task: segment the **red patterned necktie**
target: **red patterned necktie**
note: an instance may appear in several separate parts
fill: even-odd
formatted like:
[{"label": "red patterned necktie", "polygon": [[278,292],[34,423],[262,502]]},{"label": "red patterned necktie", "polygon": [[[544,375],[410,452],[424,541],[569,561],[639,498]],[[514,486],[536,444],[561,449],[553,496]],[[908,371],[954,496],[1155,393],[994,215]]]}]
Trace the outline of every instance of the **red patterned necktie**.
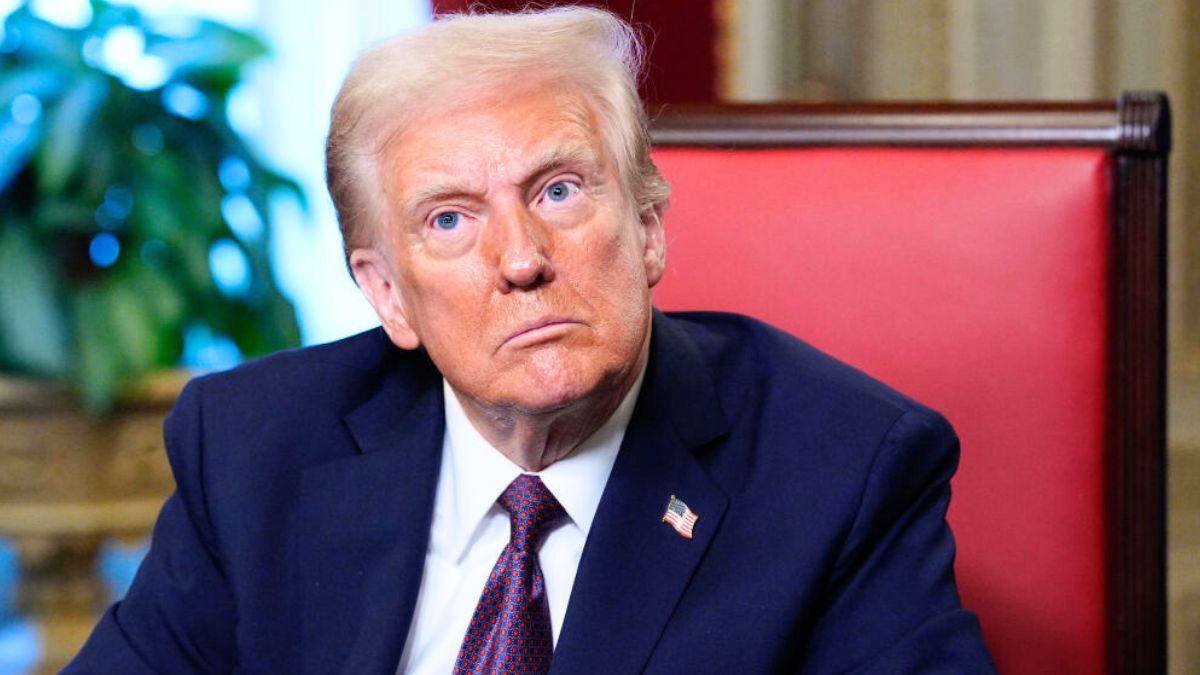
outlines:
[{"label": "red patterned necktie", "polygon": [[521,674],[546,673],[549,669],[553,650],[552,631],[543,575],[537,560],[537,546],[551,527],[567,515],[562,507],[537,476],[522,473],[513,481],[497,501],[510,516],[511,535],[484,587],[455,664],[454,673]]}]

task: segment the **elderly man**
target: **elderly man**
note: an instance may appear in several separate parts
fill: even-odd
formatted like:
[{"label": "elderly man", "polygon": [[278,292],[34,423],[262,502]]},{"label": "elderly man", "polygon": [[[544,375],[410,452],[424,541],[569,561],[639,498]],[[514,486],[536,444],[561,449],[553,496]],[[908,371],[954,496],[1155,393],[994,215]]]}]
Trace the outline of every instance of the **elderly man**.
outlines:
[{"label": "elderly man", "polygon": [[[179,490],[164,507],[148,557],[126,599],[107,612],[69,673],[233,672],[258,673],[541,673],[991,672],[976,619],[960,607],[952,573],[953,542],[944,518],[958,448],[942,417],[793,339],[743,316],[704,314],[669,317],[653,311],[651,290],[664,274],[666,185],[650,159],[644,118],[634,84],[641,48],[626,24],[599,10],[567,9],[528,14],[454,17],[376,47],[359,60],[334,105],[327,173],[354,278],[380,317],[382,328],[333,344],[280,355],[190,383],[166,424],[166,439]],[[754,237],[754,223],[729,223]]]}]

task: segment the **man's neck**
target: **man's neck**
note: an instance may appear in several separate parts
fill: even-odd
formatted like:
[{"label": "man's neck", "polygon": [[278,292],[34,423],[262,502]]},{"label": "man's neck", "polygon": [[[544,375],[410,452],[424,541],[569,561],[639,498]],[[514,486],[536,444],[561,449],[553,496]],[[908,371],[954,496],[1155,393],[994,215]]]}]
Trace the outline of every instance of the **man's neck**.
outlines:
[{"label": "man's neck", "polygon": [[537,472],[568,456],[603,425],[613,415],[635,384],[640,379],[645,368],[647,355],[643,354],[635,369],[599,387],[587,397],[550,411],[526,411],[507,406],[484,406],[451,388],[473,427],[494,447],[508,459],[526,471]]}]

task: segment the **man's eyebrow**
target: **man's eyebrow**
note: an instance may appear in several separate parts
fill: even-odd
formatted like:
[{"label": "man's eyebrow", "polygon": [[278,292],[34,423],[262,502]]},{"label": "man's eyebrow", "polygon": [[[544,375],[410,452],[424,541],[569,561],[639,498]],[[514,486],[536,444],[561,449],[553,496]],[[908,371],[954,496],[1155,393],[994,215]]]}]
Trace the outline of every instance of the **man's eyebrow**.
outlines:
[{"label": "man's eyebrow", "polygon": [[[586,170],[600,170],[602,166],[596,152],[589,146],[579,142],[557,146],[535,157],[519,183],[523,190],[527,190],[535,183],[547,174],[568,167],[580,167]],[[461,198],[478,198],[478,191],[467,184],[453,178],[443,181],[436,181],[413,189],[407,197],[404,212],[408,219],[414,219],[426,204]]]},{"label": "man's eyebrow", "polygon": [[415,219],[419,212],[426,204],[467,197],[473,197],[477,196],[477,191],[473,190],[465,183],[450,180],[443,182],[434,182],[413,189],[405,200],[404,212],[407,219]]},{"label": "man's eyebrow", "polygon": [[598,156],[593,148],[585,144],[568,144],[557,146],[539,156],[530,164],[531,168],[521,182],[522,187],[527,189],[539,179],[549,173],[568,167],[578,167],[590,171],[597,171],[603,168]]}]

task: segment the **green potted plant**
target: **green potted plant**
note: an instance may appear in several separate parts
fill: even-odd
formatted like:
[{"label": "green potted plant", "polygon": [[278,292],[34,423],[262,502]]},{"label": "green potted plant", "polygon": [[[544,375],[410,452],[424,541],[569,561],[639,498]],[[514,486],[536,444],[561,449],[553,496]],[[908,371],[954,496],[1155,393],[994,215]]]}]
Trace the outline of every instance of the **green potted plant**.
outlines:
[{"label": "green potted plant", "polygon": [[235,345],[242,355],[253,356],[299,343],[294,311],[273,282],[269,261],[270,199],[282,189],[301,199],[300,187],[260,162],[228,121],[227,103],[247,64],[267,53],[263,43],[249,34],[208,20],[157,25],[134,9],[92,0],[90,22],[78,29],[50,23],[23,5],[6,18],[0,45],[0,372],[69,381],[88,410],[109,411],[122,387],[154,370],[179,364],[189,335],[215,335]]},{"label": "green potted plant", "polygon": [[267,53],[262,42],[245,33],[207,20],[159,25],[133,9],[92,0],[89,20],[75,27],[58,26],[22,5],[4,20],[0,44],[0,532],[17,550],[21,574],[16,594],[17,609],[36,623],[42,634],[41,670],[56,673],[79,646],[108,596],[95,574],[96,553],[113,534],[136,538],[146,533],[173,484],[161,445],[161,419],[183,379],[168,376],[166,388],[138,386],[151,373],[173,368],[203,335],[248,357],[299,343],[294,310],[276,288],[269,265],[270,201],[282,191],[301,199],[300,187],[260,162],[228,121],[227,104],[247,64]]}]

